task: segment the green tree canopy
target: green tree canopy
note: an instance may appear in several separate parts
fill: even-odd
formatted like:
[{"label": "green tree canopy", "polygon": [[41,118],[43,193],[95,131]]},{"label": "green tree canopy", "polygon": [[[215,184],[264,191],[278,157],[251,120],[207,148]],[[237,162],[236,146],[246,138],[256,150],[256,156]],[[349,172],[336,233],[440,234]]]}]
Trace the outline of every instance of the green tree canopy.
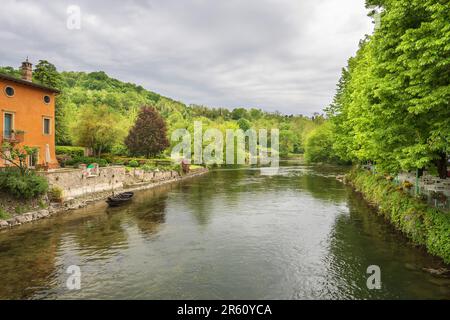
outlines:
[{"label": "green tree canopy", "polygon": [[381,23],[372,36],[362,41],[356,57],[350,59],[348,66],[343,72],[333,104],[327,110],[335,126],[336,140],[332,147],[340,157],[361,161],[371,160],[377,163],[381,169],[392,172],[426,168],[436,168],[442,178],[446,176],[450,134],[450,9],[448,1],[430,0],[382,0],[367,2],[382,7]]},{"label": "green tree canopy", "polygon": [[106,106],[95,107],[93,106],[84,106],[80,111],[80,116],[78,121],[72,129],[74,132],[75,140],[78,145],[92,149],[95,155],[99,155],[103,152],[108,150],[123,137],[123,132],[120,126],[120,118],[118,114]]}]

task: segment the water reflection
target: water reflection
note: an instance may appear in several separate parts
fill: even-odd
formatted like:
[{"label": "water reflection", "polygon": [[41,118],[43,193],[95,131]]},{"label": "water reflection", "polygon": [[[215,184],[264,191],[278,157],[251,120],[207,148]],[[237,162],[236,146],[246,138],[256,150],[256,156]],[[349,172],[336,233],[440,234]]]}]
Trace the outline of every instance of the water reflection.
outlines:
[{"label": "water reflection", "polygon": [[[368,205],[359,194],[347,190],[348,200],[347,198],[348,212],[337,217],[330,239],[329,253],[324,260],[327,265],[327,279],[324,284],[330,297],[352,299],[363,297],[367,299],[420,299],[427,298],[450,299],[450,279],[425,273],[423,268],[438,268],[444,265],[442,260],[428,255],[423,248],[417,248],[385,221],[383,217],[377,214],[376,210]],[[382,286],[381,290],[368,290],[366,282],[369,276],[366,272],[369,265],[376,265],[380,267]]]},{"label": "water reflection", "polygon": [[98,254],[105,258],[109,257],[109,253],[113,253],[117,247],[123,248],[127,248],[127,236],[122,224],[123,216],[119,215],[105,214],[94,219],[87,219],[75,229],[75,238],[81,253],[88,255]]},{"label": "water reflection", "polygon": [[[409,244],[405,238],[393,230],[356,194],[335,180],[334,175],[342,173],[342,168],[304,166],[290,163],[274,175],[264,175],[256,168],[245,170],[215,171],[204,176],[177,183],[163,185],[155,189],[137,192],[133,202],[123,207],[109,208],[101,202],[80,210],[9,231],[0,233],[0,298],[96,298],[201,299],[214,298],[237,299],[325,299],[409,298],[449,298],[450,279],[429,275],[422,268],[438,268],[442,263]],[[82,291],[68,291],[65,287],[67,267],[72,264],[79,265],[83,271]],[[366,269],[371,264],[380,265],[382,274],[382,291],[368,290],[366,286]]]},{"label": "water reflection", "polygon": [[55,270],[55,263],[57,254],[57,250],[60,234],[57,229],[54,231],[47,229],[37,234],[26,231],[18,232],[17,231],[12,241],[5,240],[5,235],[3,234],[0,239],[0,299],[23,299],[32,296],[35,292],[41,288],[47,287]]},{"label": "water reflection", "polygon": [[128,213],[132,214],[133,219],[143,236],[150,237],[157,234],[162,224],[166,223],[166,210],[169,192],[173,189],[173,185],[165,185],[155,190],[150,190],[137,195],[132,205],[127,210]]}]

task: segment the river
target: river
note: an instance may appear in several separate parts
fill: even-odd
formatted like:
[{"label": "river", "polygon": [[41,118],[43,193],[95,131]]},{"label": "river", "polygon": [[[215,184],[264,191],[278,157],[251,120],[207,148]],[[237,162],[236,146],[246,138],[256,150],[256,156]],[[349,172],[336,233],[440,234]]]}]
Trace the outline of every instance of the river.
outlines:
[{"label": "river", "polygon": [[[309,166],[288,161],[277,172],[266,172],[256,168],[213,171],[203,176],[165,185],[138,193],[132,203],[120,208],[108,208],[102,201],[82,209],[10,230],[0,232],[0,298],[43,299],[325,299],[450,299],[450,278],[434,275],[424,270],[442,267],[442,261],[427,254],[423,249],[414,246],[380,217],[359,195],[335,179],[334,175],[342,172],[342,168]],[[81,273],[81,290],[69,290],[66,285],[69,276],[66,272],[70,265],[79,266]],[[372,264],[380,267],[381,289],[367,289],[367,268]]]}]

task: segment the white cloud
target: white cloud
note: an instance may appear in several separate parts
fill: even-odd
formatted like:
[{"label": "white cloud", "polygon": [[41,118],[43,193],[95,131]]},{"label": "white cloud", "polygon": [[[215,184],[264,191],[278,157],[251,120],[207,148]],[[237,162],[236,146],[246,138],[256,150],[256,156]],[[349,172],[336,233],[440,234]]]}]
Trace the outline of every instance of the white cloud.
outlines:
[{"label": "white cloud", "polygon": [[[61,70],[95,71],[102,70],[119,79],[140,84],[149,89],[184,102],[227,107],[246,106],[291,113],[311,114],[320,110],[331,101],[340,72],[349,57],[356,52],[359,40],[372,31],[372,25],[362,0],[245,0],[214,1],[210,0],[162,1],[56,1],[5,0],[0,15],[0,42],[9,44],[0,47],[0,65],[18,65],[27,55],[34,61],[45,59],[51,61]],[[81,30],[66,29],[67,5],[79,5],[82,12]]]}]

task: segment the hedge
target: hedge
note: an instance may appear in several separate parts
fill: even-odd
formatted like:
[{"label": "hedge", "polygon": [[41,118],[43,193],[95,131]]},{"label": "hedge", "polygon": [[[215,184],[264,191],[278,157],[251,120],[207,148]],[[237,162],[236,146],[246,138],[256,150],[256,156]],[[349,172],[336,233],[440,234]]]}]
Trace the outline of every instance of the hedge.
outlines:
[{"label": "hedge", "polygon": [[374,174],[365,170],[352,170],[346,177],[347,181],[358,191],[360,191],[369,202],[379,207],[379,212],[385,216],[397,229],[401,231],[415,243],[426,247],[429,253],[441,257],[446,263],[450,263],[450,213],[431,207],[419,199],[414,197],[403,191],[383,176],[378,174]]},{"label": "hedge", "polygon": [[104,159],[100,158],[90,157],[86,157],[82,156],[84,157],[75,157],[66,161],[65,160],[65,165],[73,166],[77,166],[81,164],[86,164],[88,165],[93,163],[97,163],[99,166],[100,167],[105,167],[108,165],[108,161]]},{"label": "hedge", "polygon": [[56,155],[66,155],[72,157],[83,157],[84,155],[84,149],[83,147],[63,146],[56,146]]},{"label": "hedge", "polygon": [[1,190],[18,198],[27,199],[32,199],[44,194],[48,191],[48,182],[44,177],[36,175],[33,171],[23,176],[18,170],[8,170],[0,171],[0,190]]}]

